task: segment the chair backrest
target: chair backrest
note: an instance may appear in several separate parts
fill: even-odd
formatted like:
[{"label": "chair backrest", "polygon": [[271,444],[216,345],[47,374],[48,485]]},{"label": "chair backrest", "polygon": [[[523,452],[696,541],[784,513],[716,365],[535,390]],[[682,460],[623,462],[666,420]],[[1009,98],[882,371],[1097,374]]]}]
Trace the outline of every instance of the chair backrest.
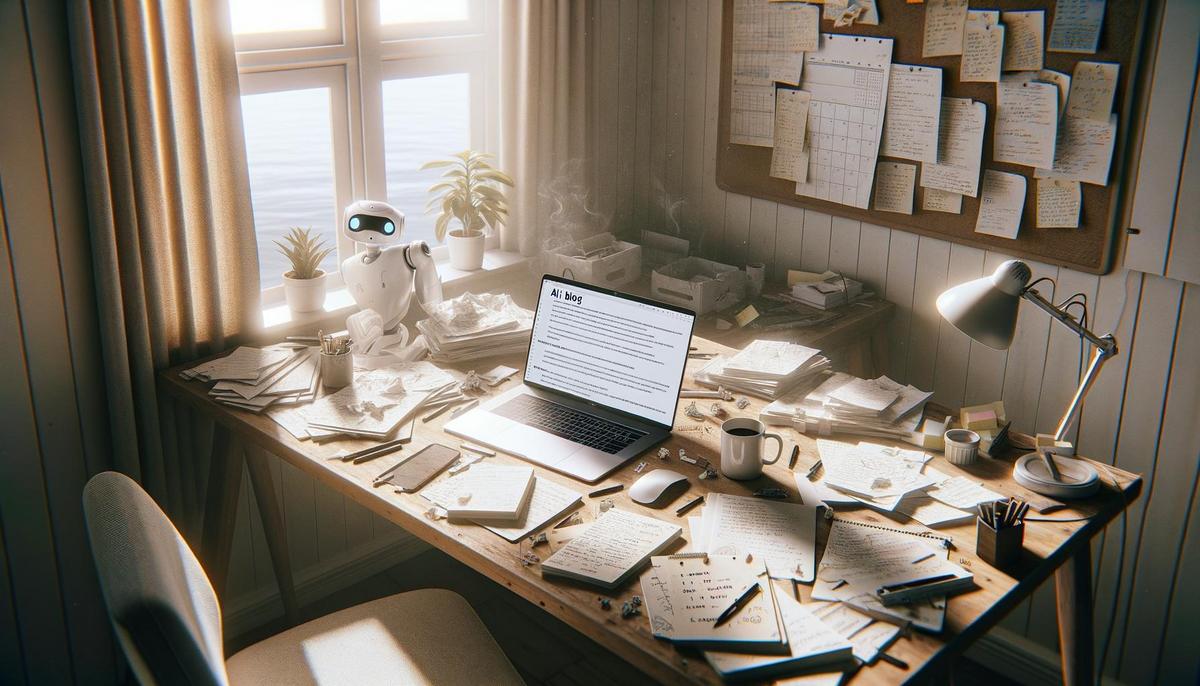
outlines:
[{"label": "chair backrest", "polygon": [[115,472],[103,472],[93,477],[84,488],[83,505],[93,555],[109,616],[124,652],[140,684],[188,684],[226,686],[221,620],[218,599],[200,564],[180,534],[150,496],[134,480]]}]

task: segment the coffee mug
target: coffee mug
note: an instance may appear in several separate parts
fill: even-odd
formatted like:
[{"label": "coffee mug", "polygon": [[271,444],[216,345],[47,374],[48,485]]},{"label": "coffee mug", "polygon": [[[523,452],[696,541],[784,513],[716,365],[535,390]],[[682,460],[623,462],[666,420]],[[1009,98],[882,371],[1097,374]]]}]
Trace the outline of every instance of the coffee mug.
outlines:
[{"label": "coffee mug", "polygon": [[[764,464],[773,464],[778,461],[783,451],[783,439],[779,435],[765,432],[765,425],[759,420],[748,418],[734,418],[725,421],[721,427],[721,472],[728,478],[738,480],[747,480],[759,477],[762,473]],[[775,439],[779,446],[775,456],[769,460],[763,458],[765,438]]]}]

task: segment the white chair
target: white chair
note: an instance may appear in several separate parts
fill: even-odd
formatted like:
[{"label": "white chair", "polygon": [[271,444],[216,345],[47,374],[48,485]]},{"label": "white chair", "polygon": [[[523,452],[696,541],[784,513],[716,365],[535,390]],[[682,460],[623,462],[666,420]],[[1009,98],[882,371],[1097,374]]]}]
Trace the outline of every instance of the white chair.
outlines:
[{"label": "white chair", "polygon": [[467,602],[451,590],[429,589],[402,593],[343,610],[296,627],[247,648],[224,660],[220,607],[210,583],[195,555],[163,512],[138,484],[120,473],[106,472],[93,476],[84,489],[83,504],[93,554],[108,612],[121,646],[139,683],[147,685],[178,683],[221,686],[228,684],[523,684],[521,678]]}]

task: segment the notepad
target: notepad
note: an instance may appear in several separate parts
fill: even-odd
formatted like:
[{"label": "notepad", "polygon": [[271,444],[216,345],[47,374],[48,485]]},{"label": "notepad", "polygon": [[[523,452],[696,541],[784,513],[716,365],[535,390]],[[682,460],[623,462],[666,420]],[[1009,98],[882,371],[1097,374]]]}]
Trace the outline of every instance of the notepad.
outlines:
[{"label": "notepad", "polygon": [[764,561],[771,577],[812,582],[817,564],[815,551],[817,510],[814,504],[804,505],[717,493],[709,494],[699,525],[700,531],[692,530],[692,548],[720,555],[743,555],[750,553]]},{"label": "notepad", "polygon": [[616,588],[647,563],[652,556],[663,551],[682,535],[682,527],[661,520],[614,508],[603,514],[583,532],[541,563],[541,573],[561,576],[611,589]]},{"label": "notepad", "polygon": [[840,665],[849,662],[853,656],[853,645],[811,610],[786,594],[781,593],[776,596],[788,643],[789,654],[785,656],[768,656],[716,651],[705,651],[705,659],[724,679],[768,679],[808,670],[815,667]]},{"label": "notepad", "polygon": [[[643,579],[642,592],[653,635],[677,644],[712,650],[727,650],[786,655],[788,645],[773,588],[761,561],[730,555],[710,555],[706,557],[680,556],[658,556],[651,558],[651,572]],[[715,625],[717,618],[753,583],[760,583],[760,591],[729,620],[720,626]]]},{"label": "notepad", "polygon": [[535,478],[531,467],[485,464],[479,464],[472,467],[469,471],[437,483],[423,490],[422,496],[446,510],[448,518],[493,522],[517,522],[524,516],[534,488]]}]

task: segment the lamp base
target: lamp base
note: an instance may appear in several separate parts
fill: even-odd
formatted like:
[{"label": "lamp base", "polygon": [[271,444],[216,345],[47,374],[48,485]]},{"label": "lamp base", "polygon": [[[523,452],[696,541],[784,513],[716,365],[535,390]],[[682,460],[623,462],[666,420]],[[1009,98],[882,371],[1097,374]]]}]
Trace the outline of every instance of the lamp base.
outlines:
[{"label": "lamp base", "polygon": [[1054,460],[1060,474],[1060,480],[1056,481],[1051,475],[1041,455],[1037,453],[1027,453],[1016,460],[1013,471],[1013,477],[1016,482],[1037,493],[1059,499],[1077,499],[1091,496],[1099,490],[1100,480],[1098,472],[1089,464],[1081,460],[1056,456]]}]

